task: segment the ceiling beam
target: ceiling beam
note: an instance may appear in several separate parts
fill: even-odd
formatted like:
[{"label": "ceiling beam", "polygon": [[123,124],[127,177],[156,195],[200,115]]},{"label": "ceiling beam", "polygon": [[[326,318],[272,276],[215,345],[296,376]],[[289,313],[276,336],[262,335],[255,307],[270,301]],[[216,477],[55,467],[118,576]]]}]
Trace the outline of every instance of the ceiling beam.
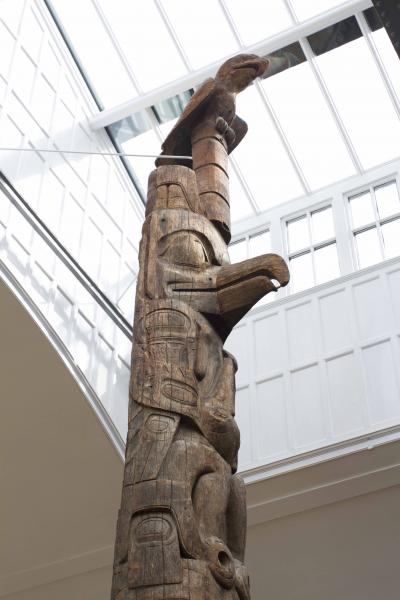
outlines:
[{"label": "ceiling beam", "polygon": [[[214,75],[224,57],[221,57],[218,61],[201,69],[189,73],[183,77],[126,102],[100,112],[91,118],[90,125],[93,130],[97,130],[138,112],[161,101],[194,87],[201,83],[205,79]],[[372,6],[372,0],[349,0],[336,7],[275,35],[253,45],[241,48],[239,52],[253,53],[264,56],[271,53],[353,15]]]}]

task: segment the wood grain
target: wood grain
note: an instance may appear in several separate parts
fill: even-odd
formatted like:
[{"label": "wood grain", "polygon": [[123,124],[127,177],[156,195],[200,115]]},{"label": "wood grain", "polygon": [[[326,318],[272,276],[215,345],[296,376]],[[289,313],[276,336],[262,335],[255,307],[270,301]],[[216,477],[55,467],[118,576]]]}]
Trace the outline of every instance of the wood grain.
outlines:
[{"label": "wood grain", "polygon": [[243,55],[226,62],[211,81],[198,91],[164,144],[163,151],[168,154],[180,154],[188,145],[193,156],[192,169],[170,159],[159,160],[157,169],[150,174],[147,207],[139,255],[140,268],[136,296],[125,473],[116,536],[112,600],[250,600],[248,577],[244,564],[246,525],[245,488],[236,472],[240,435],[235,419],[235,381],[236,361],[223,347],[224,341],[241,317],[265,294],[276,289],[272,279],[284,286],[289,278],[287,266],[279,256],[271,253],[230,266],[227,245],[230,238],[228,154],[246,133],[246,125],[235,113],[235,96],[266,68],[266,61],[255,56]]}]

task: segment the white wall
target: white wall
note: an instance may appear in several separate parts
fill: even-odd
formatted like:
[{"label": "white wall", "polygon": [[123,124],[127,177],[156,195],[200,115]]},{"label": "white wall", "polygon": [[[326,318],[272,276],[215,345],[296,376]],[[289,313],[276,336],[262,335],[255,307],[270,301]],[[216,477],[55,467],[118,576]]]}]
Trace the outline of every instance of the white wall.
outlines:
[{"label": "white wall", "polygon": [[226,346],[238,359],[236,411],[242,434],[239,469],[246,470],[267,465],[266,472],[278,472],[285,469],[295,456],[307,456],[320,450],[320,456],[324,457],[324,447],[346,448],[355,440],[362,438],[367,441],[373,432],[400,435],[400,258],[392,260],[286,298],[251,312],[228,338]]},{"label": "white wall", "polygon": [[398,549],[400,541],[400,528],[397,516],[400,497],[400,485],[392,487],[270,521],[249,529],[246,560],[250,573],[252,600],[337,600],[397,600],[399,594],[400,576],[398,566]]}]

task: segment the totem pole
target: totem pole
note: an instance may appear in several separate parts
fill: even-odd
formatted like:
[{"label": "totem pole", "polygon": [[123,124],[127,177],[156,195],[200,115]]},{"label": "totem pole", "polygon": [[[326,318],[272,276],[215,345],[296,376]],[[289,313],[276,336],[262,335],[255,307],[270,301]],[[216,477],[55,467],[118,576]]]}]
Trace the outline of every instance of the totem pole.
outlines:
[{"label": "totem pole", "polygon": [[[111,600],[250,600],[248,577],[243,563],[246,532],[245,486],[236,472],[240,433],[235,421],[235,359],[222,346],[236,322],[265,294],[287,284],[289,276],[285,262],[278,255],[268,254],[231,265],[226,247],[230,238],[230,220],[227,165],[228,155],[246,134],[247,126],[235,113],[235,96],[266,70],[268,62],[253,55],[241,55],[228,60],[219,70],[215,78],[207,80],[194,95],[163,145],[163,152],[149,178],[148,201],[139,254],[140,269],[137,285],[130,390],[129,423],[121,507],[118,519]],[[192,155],[192,164],[184,166],[179,158],[167,158],[171,156]]]}]

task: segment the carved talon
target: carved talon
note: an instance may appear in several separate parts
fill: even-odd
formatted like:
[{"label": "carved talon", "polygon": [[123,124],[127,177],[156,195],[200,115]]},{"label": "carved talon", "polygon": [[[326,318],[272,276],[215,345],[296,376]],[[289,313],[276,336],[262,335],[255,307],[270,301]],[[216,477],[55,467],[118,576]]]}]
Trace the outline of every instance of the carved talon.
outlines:
[{"label": "carved talon", "polygon": [[225,134],[225,137],[228,147],[232,145],[235,140],[236,136],[235,131],[231,128],[229,127]]},{"label": "carved talon", "polygon": [[216,120],[216,128],[219,133],[223,134],[227,133],[226,132],[229,128],[229,126],[225,119],[221,118],[223,117],[218,117]]}]

